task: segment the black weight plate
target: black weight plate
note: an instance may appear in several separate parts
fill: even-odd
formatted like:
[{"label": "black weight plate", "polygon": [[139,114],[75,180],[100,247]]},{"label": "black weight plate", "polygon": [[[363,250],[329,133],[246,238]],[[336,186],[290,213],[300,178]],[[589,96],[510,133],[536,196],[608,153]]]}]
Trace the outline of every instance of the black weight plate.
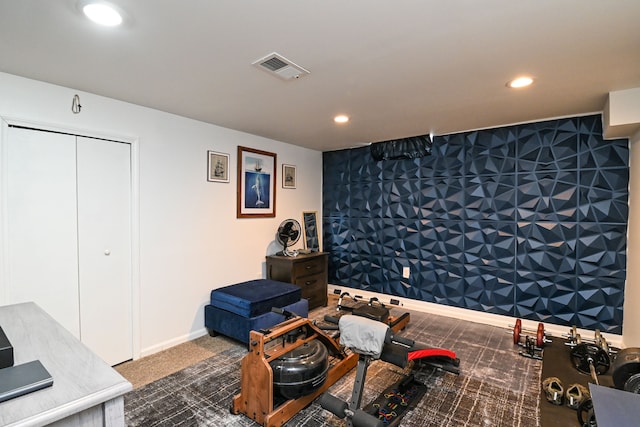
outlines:
[{"label": "black weight plate", "polygon": [[625,382],[632,376],[640,372],[640,348],[635,348],[631,347],[619,351],[612,365],[612,377],[615,387],[619,389],[624,389]]},{"label": "black weight plate", "polygon": [[640,394],[640,373],[633,375],[625,382],[624,386],[624,390],[632,393],[639,394]]},{"label": "black weight plate", "polygon": [[577,417],[581,427],[597,427],[595,416],[593,409],[593,404],[591,399],[587,399],[581,403],[577,409]]},{"label": "black weight plate", "polygon": [[571,350],[570,357],[574,366],[579,372],[590,375],[590,365],[589,360],[591,360],[595,369],[597,375],[602,375],[608,371],[611,363],[609,355],[602,349],[592,344],[581,343],[577,345]]}]

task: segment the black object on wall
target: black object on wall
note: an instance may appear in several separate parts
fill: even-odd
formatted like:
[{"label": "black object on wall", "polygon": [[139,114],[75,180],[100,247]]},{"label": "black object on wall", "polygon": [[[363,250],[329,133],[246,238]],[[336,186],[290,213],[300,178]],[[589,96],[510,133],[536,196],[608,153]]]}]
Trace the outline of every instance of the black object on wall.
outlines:
[{"label": "black object on wall", "polygon": [[[338,285],[475,310],[616,333],[621,333],[626,271],[626,239],[628,212],[629,144],[627,139],[603,140],[600,115],[564,119],[435,137],[431,156],[393,161],[375,161],[368,147],[323,153],[323,249],[329,253],[329,282]],[[407,279],[402,277],[403,267],[409,267],[412,275]]]},{"label": "black object on wall", "polygon": [[429,135],[424,135],[395,140],[379,142],[371,144],[370,148],[373,159],[377,161],[381,160],[400,159],[411,159],[423,157],[431,154],[432,146],[432,141]]}]

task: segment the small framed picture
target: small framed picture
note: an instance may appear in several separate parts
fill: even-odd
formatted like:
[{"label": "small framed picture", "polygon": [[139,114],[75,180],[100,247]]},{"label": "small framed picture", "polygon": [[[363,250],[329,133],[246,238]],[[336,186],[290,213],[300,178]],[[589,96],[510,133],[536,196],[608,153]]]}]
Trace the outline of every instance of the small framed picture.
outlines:
[{"label": "small framed picture", "polygon": [[229,182],[229,154],[221,153],[212,151],[208,151],[208,173],[207,178],[209,182]]},{"label": "small framed picture", "polygon": [[283,170],[282,171],[282,188],[295,189],[296,187],[296,166],[284,164],[282,166]]}]

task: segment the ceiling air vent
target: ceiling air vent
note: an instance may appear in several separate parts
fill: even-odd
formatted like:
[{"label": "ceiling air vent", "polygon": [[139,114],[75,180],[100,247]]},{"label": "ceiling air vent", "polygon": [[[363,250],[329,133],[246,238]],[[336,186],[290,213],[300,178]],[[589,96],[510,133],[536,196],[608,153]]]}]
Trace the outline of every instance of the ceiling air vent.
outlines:
[{"label": "ceiling air vent", "polygon": [[278,54],[274,52],[254,62],[253,65],[271,74],[275,75],[284,80],[298,79],[311,72]]}]

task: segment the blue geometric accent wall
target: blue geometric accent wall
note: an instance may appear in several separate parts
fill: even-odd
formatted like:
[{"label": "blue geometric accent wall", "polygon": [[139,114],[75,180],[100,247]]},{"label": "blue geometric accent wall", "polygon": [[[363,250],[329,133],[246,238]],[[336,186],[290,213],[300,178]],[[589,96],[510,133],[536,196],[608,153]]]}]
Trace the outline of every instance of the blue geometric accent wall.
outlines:
[{"label": "blue geometric accent wall", "polygon": [[[621,334],[626,266],[626,241],[628,209],[629,148],[627,139],[603,140],[600,115],[595,115],[434,137],[433,155],[417,159],[373,161],[368,147],[323,153],[323,249],[329,253],[329,281],[333,284],[480,311]],[[410,279],[404,279],[401,272],[406,265],[411,269]]]}]

